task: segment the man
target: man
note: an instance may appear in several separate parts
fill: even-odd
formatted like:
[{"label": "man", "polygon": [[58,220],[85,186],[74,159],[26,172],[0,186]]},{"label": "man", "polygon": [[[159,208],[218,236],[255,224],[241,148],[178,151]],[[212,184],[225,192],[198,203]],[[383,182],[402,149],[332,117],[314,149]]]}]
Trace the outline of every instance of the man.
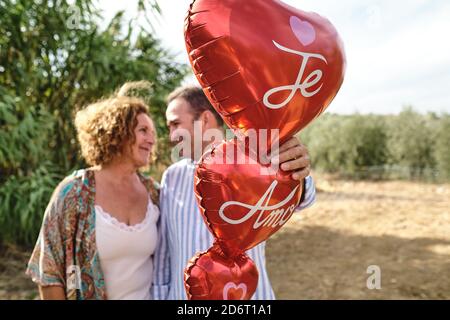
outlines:
[{"label": "man", "polygon": [[[166,116],[171,142],[178,143],[181,137],[190,148],[181,149],[184,159],[175,163],[166,170],[161,181],[160,206],[160,225],[159,244],[154,257],[153,299],[163,299],[178,300],[187,298],[184,286],[184,269],[191,258],[198,252],[205,251],[210,248],[213,242],[213,237],[204,222],[196,202],[193,187],[195,163],[211,142],[203,141],[203,137],[194,129],[195,125],[200,126],[202,132],[209,130],[222,130],[223,121],[213,108],[201,89],[196,87],[183,87],[176,90],[169,95]],[[311,205],[315,199],[315,189],[312,179],[309,175],[309,159],[306,148],[295,137],[280,146],[279,161],[282,170],[289,171],[293,170],[292,177],[298,180],[305,178],[304,191],[299,209],[303,209]],[[269,300],[275,298],[267,273],[265,263],[265,241],[247,252],[255,263],[259,272],[259,279],[256,291],[252,299],[263,300]]]}]

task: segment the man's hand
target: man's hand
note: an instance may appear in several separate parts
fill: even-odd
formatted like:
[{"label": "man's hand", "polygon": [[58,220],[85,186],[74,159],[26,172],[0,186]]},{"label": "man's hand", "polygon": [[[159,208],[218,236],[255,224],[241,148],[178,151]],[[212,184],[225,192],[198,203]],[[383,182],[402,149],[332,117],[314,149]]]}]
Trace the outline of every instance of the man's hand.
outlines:
[{"label": "man's hand", "polygon": [[279,147],[278,157],[275,155],[271,160],[273,164],[281,164],[281,169],[284,171],[293,171],[292,178],[299,181],[307,177],[310,173],[310,159],[308,151],[306,147],[300,142],[298,138],[293,137]]}]

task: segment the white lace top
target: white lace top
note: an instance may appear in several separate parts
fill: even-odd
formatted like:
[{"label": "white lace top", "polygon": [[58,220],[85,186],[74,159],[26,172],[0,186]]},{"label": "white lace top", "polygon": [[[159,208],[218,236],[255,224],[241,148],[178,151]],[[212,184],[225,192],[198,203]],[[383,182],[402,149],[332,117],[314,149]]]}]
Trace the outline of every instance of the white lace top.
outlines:
[{"label": "white lace top", "polygon": [[104,274],[107,295],[109,300],[147,300],[151,298],[150,292],[153,270],[153,265],[152,256],[156,248],[157,236],[157,230],[156,225],[159,215],[159,208],[149,199],[146,215],[142,222],[133,226],[129,226],[119,221],[97,205],[95,206],[96,218],[96,240],[100,261],[101,268]]}]

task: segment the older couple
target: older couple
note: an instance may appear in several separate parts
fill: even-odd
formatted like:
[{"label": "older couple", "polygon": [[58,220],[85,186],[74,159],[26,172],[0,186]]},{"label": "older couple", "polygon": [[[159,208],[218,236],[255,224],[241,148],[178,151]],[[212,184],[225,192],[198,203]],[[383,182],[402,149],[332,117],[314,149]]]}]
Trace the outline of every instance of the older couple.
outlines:
[{"label": "older couple", "polygon": [[[76,114],[75,123],[83,157],[90,168],[77,171],[63,180],[56,188],[45,212],[40,233],[26,272],[38,286],[41,299],[131,299],[135,300],[156,299],[186,299],[183,283],[183,270],[189,260],[196,252],[205,250],[211,246],[213,239],[202,219],[197,207],[193,190],[193,183],[195,166],[194,149],[191,154],[183,154],[185,158],[169,167],[165,172],[160,186],[151,178],[145,176],[139,171],[151,165],[156,139],[155,127],[150,115],[148,106],[140,99],[126,95],[135,84],[126,84],[115,96],[90,105]],[[189,131],[194,139],[203,139],[194,135],[194,121],[199,121],[203,132],[208,129],[221,129],[223,123],[206,98],[199,87],[184,87],[176,90],[169,96],[166,116],[172,142],[178,142],[180,130]],[[309,158],[305,148],[295,137],[281,146],[279,158],[282,170],[291,171],[294,179],[306,179],[301,209],[311,205],[315,198],[315,188],[309,173]],[[254,299],[273,299],[274,295],[265,269],[265,244],[263,243],[249,251],[261,274]],[[200,143],[203,152],[208,145]]]}]

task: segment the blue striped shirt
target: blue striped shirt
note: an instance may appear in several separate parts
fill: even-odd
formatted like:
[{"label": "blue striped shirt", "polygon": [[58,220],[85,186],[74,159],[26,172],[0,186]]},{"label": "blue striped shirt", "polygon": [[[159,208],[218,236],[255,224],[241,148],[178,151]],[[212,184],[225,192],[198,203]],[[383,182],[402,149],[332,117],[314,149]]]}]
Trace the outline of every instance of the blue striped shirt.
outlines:
[{"label": "blue striped shirt", "polygon": [[[212,246],[214,238],[208,229],[197,205],[194,193],[194,179],[195,163],[189,159],[184,159],[169,167],[165,172],[161,181],[160,202],[159,241],[154,257],[154,271],[152,293],[154,299],[183,300],[187,298],[184,286],[184,270],[190,259],[198,252],[206,251]],[[246,252],[255,263],[259,273],[259,279],[256,291],[252,298],[256,300],[271,300],[275,299],[274,293],[267,274],[265,259],[265,241]],[[312,205],[315,200],[315,189],[312,177],[307,176],[304,201],[300,204],[299,209],[303,209]]]}]

